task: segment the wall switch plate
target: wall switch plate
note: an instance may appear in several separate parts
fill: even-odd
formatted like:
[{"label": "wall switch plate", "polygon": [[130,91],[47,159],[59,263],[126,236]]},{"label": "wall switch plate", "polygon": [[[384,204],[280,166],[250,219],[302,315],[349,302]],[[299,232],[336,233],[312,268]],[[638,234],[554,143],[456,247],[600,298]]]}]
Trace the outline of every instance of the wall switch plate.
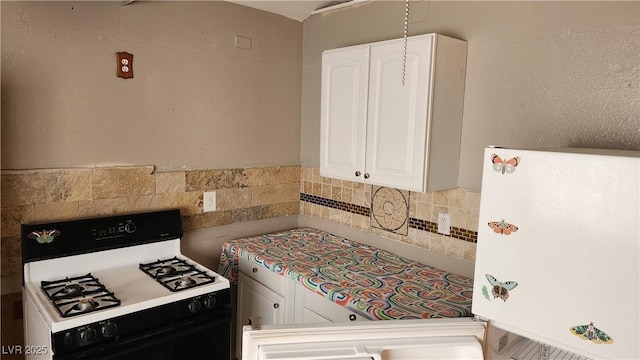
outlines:
[{"label": "wall switch plate", "polygon": [[209,212],[216,211],[216,192],[214,191],[207,191],[209,192],[204,192],[203,199],[203,204],[204,212]]},{"label": "wall switch plate", "polygon": [[252,48],[252,40],[251,38],[239,35],[235,35],[235,47],[240,49],[251,50]]},{"label": "wall switch plate", "polygon": [[448,214],[443,213],[439,213],[438,220],[438,233],[444,234],[446,235],[450,235],[450,215]]}]

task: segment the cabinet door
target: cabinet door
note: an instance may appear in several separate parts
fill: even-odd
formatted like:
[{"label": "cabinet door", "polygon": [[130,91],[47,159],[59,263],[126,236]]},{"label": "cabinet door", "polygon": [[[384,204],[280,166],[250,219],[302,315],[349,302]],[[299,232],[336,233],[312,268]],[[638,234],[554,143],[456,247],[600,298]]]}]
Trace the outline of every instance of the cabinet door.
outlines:
[{"label": "cabinet door", "polygon": [[264,325],[279,325],[285,323],[286,305],[285,297],[277,294],[268,288],[239,271],[238,278],[237,301],[236,345],[236,355],[240,358],[242,347],[242,327],[245,325],[255,324],[257,322]]},{"label": "cabinet door", "polygon": [[368,320],[368,319],[354,313],[348,309],[300,285],[296,284],[296,297],[302,298],[302,305],[304,306],[302,323],[344,322]]},{"label": "cabinet door", "polygon": [[[322,60],[321,120],[321,139],[320,172],[322,176],[351,180],[361,179],[364,172],[364,160],[367,108],[369,49],[368,45],[324,52]],[[356,176],[356,172],[360,172],[360,176]]]},{"label": "cabinet door", "polygon": [[324,323],[328,323],[333,322],[328,318],[323,316],[305,307],[303,310],[303,314],[302,323],[307,324]]},{"label": "cabinet door", "polygon": [[370,176],[369,181],[374,184],[424,192],[425,183],[426,153],[428,149],[428,107],[430,100],[431,77],[433,36],[422,36],[414,38],[409,38],[407,46],[406,65],[404,73],[405,84],[402,86],[403,52],[404,45],[402,39],[371,45],[370,62],[370,78],[366,150],[366,171]]}]

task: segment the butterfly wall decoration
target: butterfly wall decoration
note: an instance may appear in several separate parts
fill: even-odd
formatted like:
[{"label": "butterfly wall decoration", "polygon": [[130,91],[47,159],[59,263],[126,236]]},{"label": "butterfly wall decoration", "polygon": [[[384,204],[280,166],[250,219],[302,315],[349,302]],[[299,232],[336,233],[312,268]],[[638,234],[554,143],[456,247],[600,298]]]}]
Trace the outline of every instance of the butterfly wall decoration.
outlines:
[{"label": "butterfly wall decoration", "polygon": [[503,219],[501,221],[497,221],[489,222],[488,225],[494,232],[503,235],[509,235],[514,232],[518,231],[518,227],[512,224],[508,223]]},{"label": "butterfly wall decoration", "polygon": [[493,286],[492,290],[492,294],[494,298],[500,298],[504,301],[508,300],[509,294],[509,290],[512,290],[518,286],[518,283],[514,281],[501,282],[493,276],[489,274],[486,274],[486,277],[491,285]]},{"label": "butterfly wall decoration", "polygon": [[502,174],[514,172],[516,168],[520,162],[520,157],[515,157],[507,160],[503,160],[503,159],[495,153],[491,155],[491,161],[493,165],[493,169],[498,172],[501,172]]},{"label": "butterfly wall decoration", "polygon": [[487,285],[483,285],[482,289],[482,293],[485,298],[490,301],[491,299],[489,295],[488,290],[486,286]]},{"label": "butterfly wall decoration", "polygon": [[589,340],[597,344],[609,344],[613,343],[613,338],[607,334],[603,331],[595,327],[591,321],[588,325],[579,325],[571,327],[569,331],[573,334],[584,340]]},{"label": "butterfly wall decoration", "polygon": [[60,235],[60,231],[56,230],[44,230],[40,231],[35,231],[28,234],[27,237],[34,239],[39,243],[42,244],[47,243],[51,243],[56,236]]}]

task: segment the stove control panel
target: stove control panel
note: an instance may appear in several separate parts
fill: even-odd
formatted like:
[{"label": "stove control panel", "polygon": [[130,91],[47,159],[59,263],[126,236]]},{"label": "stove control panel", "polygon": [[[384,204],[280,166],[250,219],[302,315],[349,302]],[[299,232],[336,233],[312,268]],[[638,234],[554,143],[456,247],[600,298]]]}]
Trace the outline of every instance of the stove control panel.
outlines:
[{"label": "stove control panel", "polygon": [[[88,345],[99,343],[114,337],[118,334],[118,326],[116,321],[109,320],[99,322],[82,326],[55,334],[54,335],[54,339],[55,347],[69,349],[79,348]],[[62,341],[55,341],[59,339]]]},{"label": "stove control panel", "polygon": [[71,255],[78,255],[163,241],[169,241],[181,238],[183,234],[182,218],[179,209],[121,215],[47,223],[23,224],[21,231],[23,259],[23,263],[65,257]]},{"label": "stove control panel", "polygon": [[152,334],[171,332],[175,324],[192,322],[196,318],[214,318],[230,316],[230,308],[231,298],[229,289],[204,294],[132,313],[119,316],[97,322],[87,324],[52,334],[53,353],[60,355],[97,346],[114,346],[118,343],[127,342],[127,339],[142,338]]},{"label": "stove control panel", "polygon": [[109,239],[119,237],[127,234],[131,234],[135,232],[137,227],[133,220],[126,220],[109,225],[98,228],[93,228],[93,235],[96,240]]},{"label": "stove control panel", "polygon": [[207,295],[199,296],[190,300],[187,307],[191,313],[197,313],[204,309],[212,309],[216,307],[217,301],[215,292]]}]

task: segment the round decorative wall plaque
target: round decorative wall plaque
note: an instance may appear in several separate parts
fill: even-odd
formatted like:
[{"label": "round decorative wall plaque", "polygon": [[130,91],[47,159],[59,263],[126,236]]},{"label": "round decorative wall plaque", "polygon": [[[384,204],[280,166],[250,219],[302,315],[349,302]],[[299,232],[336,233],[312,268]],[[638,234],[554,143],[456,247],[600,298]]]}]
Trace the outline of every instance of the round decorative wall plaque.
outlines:
[{"label": "round decorative wall plaque", "polygon": [[407,235],[408,231],[409,199],[409,192],[391,188],[374,186],[372,190],[371,213],[371,225],[378,228],[398,234]]}]

